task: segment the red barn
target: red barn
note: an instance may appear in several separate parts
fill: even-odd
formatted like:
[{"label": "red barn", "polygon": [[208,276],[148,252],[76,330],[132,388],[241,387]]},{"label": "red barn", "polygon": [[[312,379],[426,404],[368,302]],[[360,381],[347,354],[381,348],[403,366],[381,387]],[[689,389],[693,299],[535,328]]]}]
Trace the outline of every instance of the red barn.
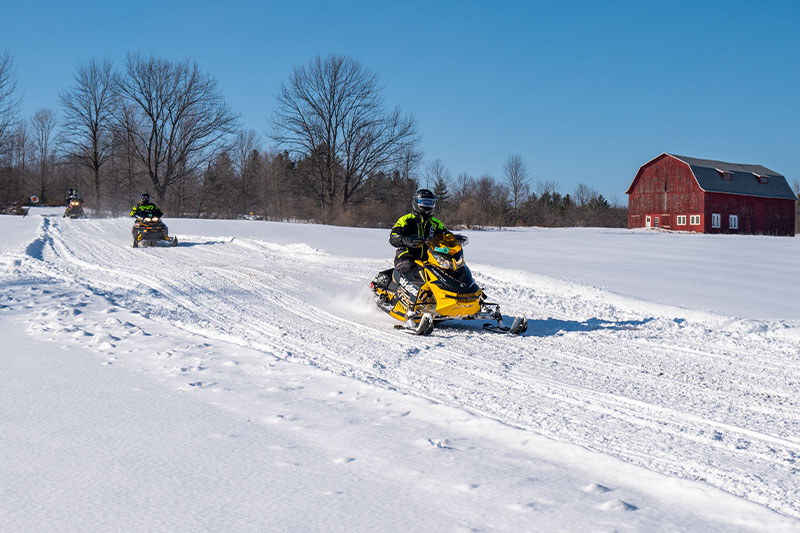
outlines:
[{"label": "red barn", "polygon": [[795,203],[797,199],[784,176],[760,165],[739,164],[693,158],[664,153],[641,166],[627,192],[629,196],[629,228],[649,227],[705,233],[726,233],[759,234],[793,236],[795,227]]}]

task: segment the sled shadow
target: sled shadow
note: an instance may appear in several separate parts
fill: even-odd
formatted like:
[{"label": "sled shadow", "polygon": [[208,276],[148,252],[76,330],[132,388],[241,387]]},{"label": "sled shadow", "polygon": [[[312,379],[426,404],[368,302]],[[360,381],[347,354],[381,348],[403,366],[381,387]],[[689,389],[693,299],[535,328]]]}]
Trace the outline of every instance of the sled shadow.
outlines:
[{"label": "sled shadow", "polygon": [[201,242],[187,242],[178,240],[176,247],[184,247],[203,246],[223,244],[229,243],[229,241],[220,240]]},{"label": "sled shadow", "polygon": [[[651,317],[642,320],[620,321],[610,321],[594,318],[583,321],[562,320],[553,318],[541,319],[528,319],[528,326],[527,331],[517,336],[524,337],[547,337],[569,332],[588,332],[602,330],[610,331],[637,330],[655,319]],[[483,331],[483,323],[489,324],[491,321],[481,321],[454,320],[444,322],[447,328],[438,326],[436,332],[440,335],[447,329],[455,331]],[[515,317],[504,315],[503,324],[510,327]]]},{"label": "sled shadow", "polygon": [[528,330],[521,336],[547,337],[556,335],[563,332],[586,332],[602,330],[610,331],[629,330],[637,330],[655,319],[651,317],[640,320],[618,321],[609,321],[596,318],[592,318],[584,321],[578,321],[564,320],[552,318],[542,319],[528,319]]}]

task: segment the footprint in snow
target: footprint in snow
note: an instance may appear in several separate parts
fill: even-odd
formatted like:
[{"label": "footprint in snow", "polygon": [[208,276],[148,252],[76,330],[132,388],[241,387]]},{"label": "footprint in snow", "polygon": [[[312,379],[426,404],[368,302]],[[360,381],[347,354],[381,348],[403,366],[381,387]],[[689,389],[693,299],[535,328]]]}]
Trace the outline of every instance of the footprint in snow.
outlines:
[{"label": "footprint in snow", "polygon": [[214,386],[218,384],[217,382],[208,382],[199,381],[195,382],[192,382],[188,384],[189,387],[196,388],[206,388]]},{"label": "footprint in snow", "polygon": [[515,503],[507,505],[506,508],[512,511],[519,512],[531,511],[536,508],[536,504],[533,502],[529,502],[524,504]]},{"label": "footprint in snow", "polygon": [[271,424],[279,424],[287,422],[293,422],[298,420],[298,417],[294,416],[286,416],[282,414],[278,414],[264,419],[265,422]]},{"label": "footprint in snow", "polygon": [[614,499],[600,505],[598,508],[604,511],[626,511],[626,512],[638,510],[638,507],[619,499]]},{"label": "footprint in snow", "polygon": [[597,483],[592,483],[582,488],[582,490],[587,493],[594,494],[603,494],[612,491],[613,489]]},{"label": "footprint in snow", "polygon": [[456,448],[452,447],[447,439],[441,440],[443,439],[428,438],[426,442],[437,449],[452,450]]}]

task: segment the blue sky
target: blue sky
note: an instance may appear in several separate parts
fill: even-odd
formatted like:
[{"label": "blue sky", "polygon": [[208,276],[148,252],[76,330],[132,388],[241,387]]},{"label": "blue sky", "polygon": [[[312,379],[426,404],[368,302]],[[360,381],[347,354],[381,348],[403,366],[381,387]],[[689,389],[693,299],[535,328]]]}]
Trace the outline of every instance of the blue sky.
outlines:
[{"label": "blue sky", "polygon": [[556,180],[562,193],[571,193],[579,183],[586,183],[610,199],[626,203],[625,191],[640,165],[663,152],[735,162],[761,164],[786,175],[790,183],[800,179],[800,31],[800,1],[651,2],[325,2],[94,2],[77,0],[72,2],[18,2],[4,7],[0,50],[11,50],[24,99],[23,114],[30,117],[39,107],[59,110],[58,93],[68,88],[78,63],[107,58],[120,68],[129,50],[171,59],[192,59],[217,80],[232,109],[242,116],[242,125],[266,136],[277,90],[295,65],[333,53],[351,56],[380,75],[387,103],[415,116],[427,162],[439,158],[452,173],[489,174],[501,179],[503,164],[512,153],[523,156],[532,180]]}]

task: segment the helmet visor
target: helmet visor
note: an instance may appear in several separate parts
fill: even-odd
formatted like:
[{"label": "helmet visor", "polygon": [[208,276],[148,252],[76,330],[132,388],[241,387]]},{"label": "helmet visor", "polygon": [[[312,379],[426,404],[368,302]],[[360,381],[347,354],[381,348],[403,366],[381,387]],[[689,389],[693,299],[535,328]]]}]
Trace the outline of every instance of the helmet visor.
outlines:
[{"label": "helmet visor", "polygon": [[436,199],[434,198],[418,198],[416,201],[418,206],[420,207],[427,208],[434,208],[436,204]]}]

